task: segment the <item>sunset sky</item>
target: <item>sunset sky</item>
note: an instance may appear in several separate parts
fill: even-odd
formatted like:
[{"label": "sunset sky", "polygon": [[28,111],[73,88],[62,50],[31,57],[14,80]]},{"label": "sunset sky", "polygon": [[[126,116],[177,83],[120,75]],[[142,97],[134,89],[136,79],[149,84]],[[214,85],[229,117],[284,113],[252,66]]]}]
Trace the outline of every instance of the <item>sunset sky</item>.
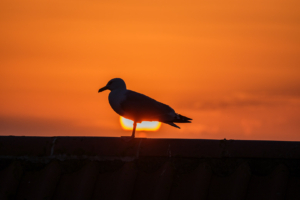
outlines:
[{"label": "sunset sky", "polygon": [[127,88],[144,94],[171,106],[177,112],[194,120],[191,124],[179,124],[181,130],[165,124],[156,132],[138,131],[136,137],[165,138],[233,139],[262,140],[293,140],[300,141],[300,0],[263,0],[245,1],[235,0],[223,1],[219,0],[205,1],[194,0],[150,1],[59,0],[0,0],[0,93],[0,135],[51,136],[108,136],[115,137],[131,135],[131,131],[121,129],[119,117],[110,107],[108,100],[109,91],[98,93],[98,89],[106,85],[110,79],[118,77],[125,80]]}]

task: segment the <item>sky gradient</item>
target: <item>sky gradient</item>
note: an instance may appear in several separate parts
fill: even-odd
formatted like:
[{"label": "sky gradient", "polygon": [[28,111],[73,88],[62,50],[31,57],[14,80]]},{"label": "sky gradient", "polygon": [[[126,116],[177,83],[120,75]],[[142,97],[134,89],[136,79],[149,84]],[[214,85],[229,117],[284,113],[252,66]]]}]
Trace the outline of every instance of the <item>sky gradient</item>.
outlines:
[{"label": "sky gradient", "polygon": [[108,102],[108,91],[97,93],[110,79],[120,77],[126,82],[127,88],[144,94],[171,106],[177,112],[193,119],[192,124],[179,124],[180,130],[163,123],[158,132],[137,132],[136,137],[173,138],[235,139],[260,140],[300,140],[300,2],[295,0],[283,0],[275,1],[263,0],[247,2],[243,1],[134,1],[92,1],[66,0],[62,1],[12,0],[2,0],[0,4],[0,79],[0,135],[69,136],[110,136],[117,137],[132,134],[121,128],[118,115],[112,110]]}]

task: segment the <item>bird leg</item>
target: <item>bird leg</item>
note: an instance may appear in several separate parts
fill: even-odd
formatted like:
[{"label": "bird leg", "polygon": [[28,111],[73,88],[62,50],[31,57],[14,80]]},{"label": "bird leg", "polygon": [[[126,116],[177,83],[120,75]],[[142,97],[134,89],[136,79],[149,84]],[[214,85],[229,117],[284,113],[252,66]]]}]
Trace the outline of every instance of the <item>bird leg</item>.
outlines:
[{"label": "bird leg", "polygon": [[126,136],[127,137],[123,136],[125,137],[121,136],[123,139],[123,141],[128,142],[133,141],[131,140],[135,138],[135,132],[137,124],[137,123],[135,120],[133,124],[133,128],[132,135],[130,137]]},{"label": "bird leg", "polygon": [[137,124],[137,122],[135,120],[133,124],[133,129],[131,137],[134,138],[135,138],[135,132]]}]

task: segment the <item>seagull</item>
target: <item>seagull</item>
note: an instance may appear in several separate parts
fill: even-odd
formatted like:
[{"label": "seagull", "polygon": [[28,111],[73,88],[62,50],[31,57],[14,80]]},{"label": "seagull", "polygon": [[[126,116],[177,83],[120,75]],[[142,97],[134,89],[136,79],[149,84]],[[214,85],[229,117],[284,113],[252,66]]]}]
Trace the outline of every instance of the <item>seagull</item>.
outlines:
[{"label": "seagull", "polygon": [[157,101],[145,95],[126,89],[126,85],[124,81],[120,78],[114,78],[109,81],[106,86],[99,89],[98,93],[102,92],[106,90],[110,90],[109,97],[109,102],[113,110],[118,114],[124,117],[133,121],[133,129],[132,133],[131,138],[135,138],[135,132],[137,124],[143,121],[157,121],[165,123],[175,127],[180,129],[180,127],[173,123],[191,123],[191,118],[186,117],[179,114],[175,113],[174,109],[167,105]]}]

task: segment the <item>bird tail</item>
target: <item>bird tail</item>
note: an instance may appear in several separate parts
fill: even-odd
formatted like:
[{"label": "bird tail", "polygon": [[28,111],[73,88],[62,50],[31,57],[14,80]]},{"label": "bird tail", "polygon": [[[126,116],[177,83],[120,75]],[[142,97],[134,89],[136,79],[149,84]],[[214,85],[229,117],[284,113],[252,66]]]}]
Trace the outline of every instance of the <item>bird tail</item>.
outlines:
[{"label": "bird tail", "polygon": [[164,123],[168,124],[172,126],[180,129],[181,128],[172,122],[166,122]]},{"label": "bird tail", "polygon": [[191,123],[190,119],[191,121],[192,119],[181,115],[176,113],[176,115],[173,121],[171,122],[180,123]]},{"label": "bird tail", "polygon": [[176,115],[174,119],[170,122],[171,121],[165,122],[163,122],[172,126],[180,129],[180,127],[175,124],[174,125],[174,121],[176,123],[191,123],[190,119],[191,121],[192,119],[181,115],[176,113]]}]

